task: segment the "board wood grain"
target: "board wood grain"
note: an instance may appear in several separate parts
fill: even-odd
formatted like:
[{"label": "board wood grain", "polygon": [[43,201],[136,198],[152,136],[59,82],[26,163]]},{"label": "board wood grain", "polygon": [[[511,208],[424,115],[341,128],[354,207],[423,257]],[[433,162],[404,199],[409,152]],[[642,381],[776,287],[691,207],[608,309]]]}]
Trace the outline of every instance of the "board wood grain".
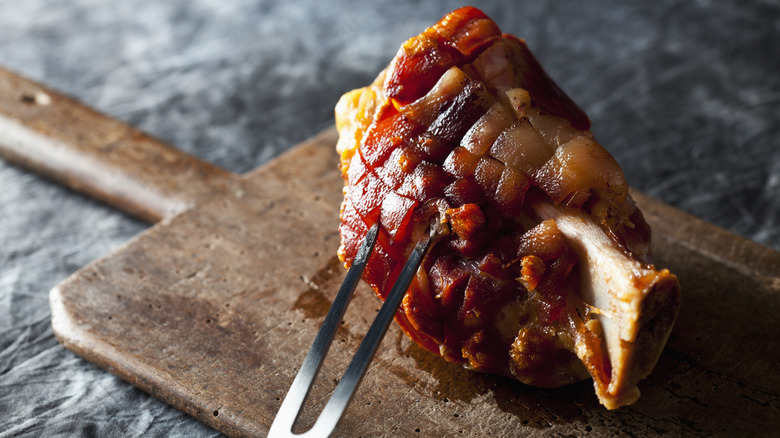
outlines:
[{"label": "board wood grain", "polygon": [[[336,167],[335,130],[329,130],[248,175],[238,176],[209,165],[35,83],[0,68],[0,156],[157,224],[130,242],[72,275],[50,292],[54,335],[70,350],[230,436],[264,436],[327,311],[345,272],[335,256],[338,245],[338,212],[342,183]],[[654,372],[639,386],[643,394],[637,404],[609,412],[600,406],[588,381],[555,391],[533,388],[505,378],[471,372],[422,350],[392,325],[335,435],[340,436],[645,436],[649,435],[770,436],[780,430],[780,376],[777,372],[780,301],[780,254],[704,222],[642,194],[633,194],[653,229],[656,263],[678,274],[683,290],[682,308],[674,330]],[[298,426],[301,431],[313,422],[379,308],[379,302],[365,285],[359,287]]]}]

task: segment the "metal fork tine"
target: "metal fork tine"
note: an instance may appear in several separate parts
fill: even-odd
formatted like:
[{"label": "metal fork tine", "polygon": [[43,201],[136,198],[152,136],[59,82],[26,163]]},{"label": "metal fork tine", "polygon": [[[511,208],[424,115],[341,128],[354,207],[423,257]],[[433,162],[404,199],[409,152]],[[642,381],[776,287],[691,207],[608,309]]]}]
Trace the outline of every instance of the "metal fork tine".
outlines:
[{"label": "metal fork tine", "polygon": [[344,375],[312,428],[302,434],[293,434],[292,428],[302,408],[314,380],[331,345],[337,326],[343,315],[377,240],[378,222],[370,229],[355,258],[315,340],[298,374],[294,380],[270,428],[268,437],[325,437],[331,434],[342,417],[379,345],[402,299],[430,246],[434,233],[417,244],[354,356]]}]

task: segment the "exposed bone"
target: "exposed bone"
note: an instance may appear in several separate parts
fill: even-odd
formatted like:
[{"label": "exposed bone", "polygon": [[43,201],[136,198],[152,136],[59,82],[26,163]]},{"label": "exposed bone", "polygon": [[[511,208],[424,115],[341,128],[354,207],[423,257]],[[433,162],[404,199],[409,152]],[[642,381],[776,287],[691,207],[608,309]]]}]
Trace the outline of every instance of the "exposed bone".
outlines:
[{"label": "exposed bone", "polygon": [[[679,287],[676,277],[664,269],[659,271],[630,255],[605,233],[599,223],[584,211],[555,204],[551,202],[535,200],[530,206],[541,219],[554,219],[560,231],[567,239],[569,245],[580,260],[581,298],[590,306],[602,328],[611,366],[611,377],[609,382],[594,382],[599,399],[609,410],[632,402],[639,398],[639,391],[636,387],[637,382],[650,373],[656,363],[670,333],[676,317],[680,298]],[[584,344],[578,344],[576,350],[578,356],[585,362],[589,352]]]}]

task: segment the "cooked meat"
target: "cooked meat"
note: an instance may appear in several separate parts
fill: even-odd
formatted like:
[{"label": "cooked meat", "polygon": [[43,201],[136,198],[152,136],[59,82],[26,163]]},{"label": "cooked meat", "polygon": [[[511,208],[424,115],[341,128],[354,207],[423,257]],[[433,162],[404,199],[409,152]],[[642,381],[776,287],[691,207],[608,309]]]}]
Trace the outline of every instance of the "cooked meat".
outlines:
[{"label": "cooked meat", "polygon": [[651,372],[671,330],[678,311],[680,295],[676,276],[651,264],[650,229],[631,198],[623,172],[612,156],[593,138],[588,117],[547,75],[522,39],[501,33],[496,24],[480,11],[469,7],[454,11],[421,34],[405,42],[394,59],[370,86],[344,94],[336,108],[341,173],[345,182],[341,216],[339,258],[349,265],[369,227],[379,220],[381,226],[377,245],[363,277],[381,299],[385,297],[414,245],[434,220],[447,230],[428,253],[395,318],[405,332],[424,348],[474,370],[507,375],[533,386],[560,387],[592,376],[597,396],[609,410],[632,403],[639,397],[637,382]]}]

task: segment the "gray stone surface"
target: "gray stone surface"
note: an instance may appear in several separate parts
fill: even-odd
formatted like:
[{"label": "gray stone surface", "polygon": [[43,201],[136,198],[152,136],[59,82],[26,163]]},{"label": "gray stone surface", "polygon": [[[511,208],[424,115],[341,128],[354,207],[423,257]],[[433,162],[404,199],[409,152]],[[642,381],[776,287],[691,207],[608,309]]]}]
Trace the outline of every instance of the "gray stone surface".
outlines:
[{"label": "gray stone surface", "polygon": [[[48,85],[196,155],[235,172],[246,172],[333,123],[333,105],[343,92],[368,83],[391,58],[402,41],[425,28],[462,2],[252,1],[196,0],[114,2],[95,0],[0,0],[0,64]],[[597,138],[616,156],[633,186],[697,216],[770,247],[780,249],[780,9],[778,1],[617,1],[479,2],[504,30],[525,38],[549,73],[590,115]],[[0,160],[0,436],[212,436],[220,434],[82,360],[59,345],[51,332],[47,292],[65,277],[143,231],[148,225]]]}]

